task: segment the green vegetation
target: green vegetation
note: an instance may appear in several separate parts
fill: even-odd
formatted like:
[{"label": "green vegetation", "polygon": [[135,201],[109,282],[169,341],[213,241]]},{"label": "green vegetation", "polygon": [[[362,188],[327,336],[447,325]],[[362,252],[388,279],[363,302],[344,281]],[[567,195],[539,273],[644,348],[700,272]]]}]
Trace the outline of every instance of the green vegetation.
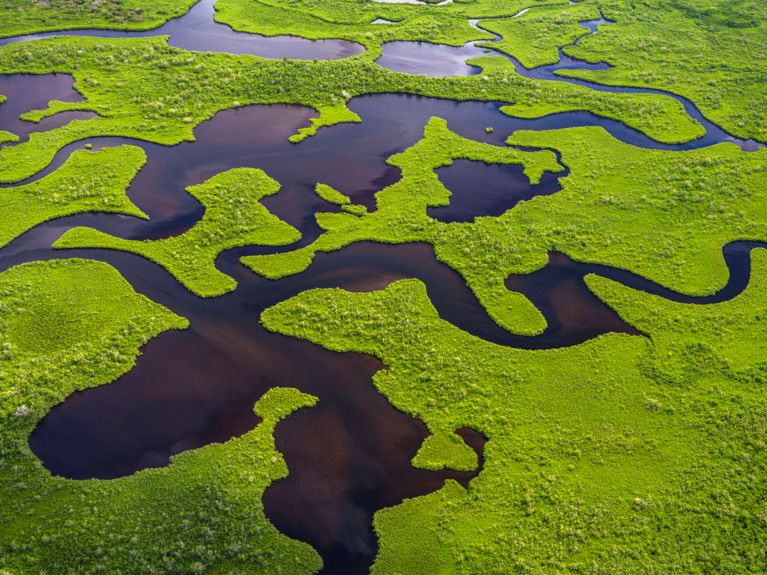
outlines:
[{"label": "green vegetation", "polygon": [[41,179],[25,185],[0,190],[0,247],[4,246],[24,232],[41,223],[53,219],[85,212],[97,212],[116,213],[146,218],[145,214],[129,201],[124,193],[137,172],[144,165],[146,158],[142,149],[130,145],[113,148],[107,148],[98,152],[76,151],[60,168]]},{"label": "green vegetation", "polygon": [[[763,572],[767,561],[767,395],[767,250],[754,250],[751,282],[744,294],[715,306],[672,303],[595,275],[586,279],[592,292],[644,335],[608,334],[569,348],[535,351],[501,347],[466,333],[439,317],[420,281],[402,279],[372,294],[324,288],[305,292],[264,311],[260,319],[269,331],[310,341],[333,351],[370,354],[385,364],[372,383],[398,409],[423,421],[430,432],[410,463],[426,470],[477,470],[479,458],[455,430],[468,427],[487,436],[484,464],[467,488],[449,480],[439,491],[378,512],[374,524],[380,545],[374,575],[509,573],[743,575]],[[76,152],[58,169],[34,182],[20,183],[47,166],[64,146],[94,137],[121,136],[168,145],[194,140],[194,129],[220,111],[255,104],[299,104],[318,113],[290,139],[297,144],[326,126],[361,120],[347,105],[356,96],[391,93],[502,103],[501,112],[525,119],[579,110],[622,122],[663,143],[683,143],[703,136],[703,130],[671,96],[602,92],[574,84],[525,79],[501,56],[477,58],[475,77],[434,78],[391,72],[374,63],[386,41],[419,40],[457,45],[502,35],[492,46],[533,67],[556,62],[559,51],[613,68],[561,73],[603,83],[657,88],[684,95],[731,134],[767,141],[766,59],[767,9],[759,0],[604,0],[600,1],[458,0],[442,6],[380,3],[368,0],[218,0],[216,19],[243,31],[359,41],[365,53],[336,61],[294,61],[179,50],[162,38],[55,38],[0,47],[0,74],[71,73],[84,102],[54,101],[21,117],[35,122],[68,110],[94,111],[98,116],[30,135],[27,141],[0,129],[0,182],[18,185],[0,190],[0,248],[42,222],[79,213],[106,212],[146,218],[125,193],[147,158],[135,145]],[[262,498],[269,485],[289,473],[273,437],[278,423],[298,409],[314,407],[318,399],[288,387],[272,388],[254,405],[260,424],[240,437],[176,455],[167,466],[112,480],[73,481],[50,475],[29,448],[29,436],[49,410],[76,392],[111,383],[133,368],[143,346],[162,333],[188,328],[188,321],[138,293],[106,263],[72,259],[24,264],[0,273],[0,575],[143,574],[311,575],[322,567],[321,557],[308,545],[281,534],[265,515]],[[767,240],[767,149],[748,154],[731,143],[683,152],[649,150],[621,143],[600,127],[515,132],[503,147],[465,139],[432,117],[420,142],[387,160],[402,178],[376,193],[374,212],[324,183],[316,183],[315,195],[336,208],[314,215],[323,233],[311,244],[291,251],[241,260],[253,271],[272,280],[303,272],[318,254],[363,241],[431,244],[437,259],[458,272],[496,323],[514,333],[533,336],[546,328],[544,316],[527,298],[504,287],[509,274],[528,274],[546,265],[550,252],[632,271],[686,295],[710,295],[725,285],[728,275],[721,248],[732,240]],[[102,248],[132,252],[159,264],[196,295],[213,298],[235,289],[235,280],[216,269],[216,258],[225,250],[251,245],[280,246],[298,242],[301,233],[269,212],[260,201],[280,188],[264,171],[240,167],[187,189],[206,210],[195,226],[173,237],[141,241],[114,237],[90,228],[72,228],[55,243],[56,248]],[[0,0],[0,36],[85,27],[147,30],[187,11],[193,0],[149,4],[142,0]],[[463,223],[444,223],[428,216],[430,208],[449,205],[451,194],[436,173],[458,159],[520,166],[533,186],[547,173],[563,174],[560,192],[520,202],[504,214]],[[613,23],[591,36],[577,22],[598,17],[600,8]]]},{"label": "green vegetation", "polygon": [[508,54],[516,58],[527,68],[557,63],[559,59],[559,49],[572,44],[577,40],[590,32],[578,22],[599,19],[598,4],[587,1],[583,1],[573,5],[534,7],[520,15],[511,18],[481,20],[481,27],[502,36],[501,41],[481,44]]},{"label": "green vegetation", "polygon": [[134,292],[112,267],[83,259],[24,264],[0,274],[2,372],[0,380],[0,572],[68,574],[76,564],[77,574],[118,573],[126,574],[215,572],[220,573],[313,573],[321,566],[319,556],[308,546],[280,535],[264,516],[261,495],[271,482],[288,474],[286,464],[274,447],[273,432],[278,422],[298,408],[313,406],[316,399],[291,389],[272,389],[255,405],[262,422],[256,429],[223,445],[213,445],[175,457],[167,468],[143,471],[129,477],[110,481],[73,481],[51,476],[28,449],[27,437],[50,408],[78,390],[109,383],[133,367],[140,346],[162,331],[185,328],[186,321]]},{"label": "green vegetation", "polygon": [[399,281],[380,292],[364,294],[331,289],[309,291],[265,311],[261,319],[269,329],[312,341],[334,351],[372,353],[388,366],[374,377],[375,386],[398,408],[422,418],[432,431],[448,433],[459,426],[470,426],[488,436],[485,468],[466,490],[451,480],[442,490],[377,513],[375,524],[381,547],[373,573],[448,573],[581,572],[635,574],[657,571],[695,574],[759,572],[764,561],[764,517],[767,425],[763,387],[767,372],[763,311],[767,305],[767,253],[755,252],[753,281],[746,292],[731,302],[707,306],[675,304],[595,277],[589,281],[595,292],[650,337],[607,335],[575,347],[548,351],[527,351],[500,347],[469,335],[440,319],[420,281]]},{"label": "green vegetation", "polygon": [[329,203],[340,206],[347,206],[351,203],[351,199],[347,196],[331,187],[325,184],[317,184],[315,191],[316,195],[321,199]]},{"label": "green vegetation", "polygon": [[160,3],[141,0],[0,0],[0,37],[6,37],[39,32],[87,28],[94,28],[128,30],[148,30],[159,26],[169,19],[182,16],[197,0],[171,0]]},{"label": "green vegetation", "polygon": [[592,61],[604,61],[613,65],[612,69],[600,71],[573,71],[561,74],[608,84],[657,88],[685,96],[695,103],[705,116],[729,132],[740,137],[767,141],[767,78],[763,72],[767,64],[767,52],[762,48],[767,42],[767,4],[758,0],[662,0],[638,4],[629,0],[608,0],[601,3],[604,15],[616,23],[601,28],[598,34],[586,38],[576,47],[565,49],[568,55]]},{"label": "green vegetation", "polygon": [[453,433],[439,432],[427,437],[416,455],[412,460],[413,467],[433,470],[450,469],[465,471],[471,471],[477,468],[478,458],[476,452],[467,445],[461,437]]},{"label": "green vegetation", "polygon": [[270,178],[261,170],[242,168],[224,172],[199,185],[188,188],[189,192],[202,203],[206,210],[203,218],[187,231],[177,236],[158,240],[128,240],[108,235],[90,228],[75,228],[67,232],[55,244],[56,248],[86,247],[122,250],[138,254],[163,266],[191,291],[203,297],[218,296],[234,289],[237,283],[230,277],[217,270],[215,264],[216,257],[225,250],[248,245],[285,245],[300,240],[300,232],[270,213],[260,202],[262,198],[276,194],[280,189],[279,184]]},{"label": "green vegetation", "polygon": [[459,157],[493,163],[534,162],[530,178],[535,184],[543,171],[560,171],[553,156],[544,156],[472,142],[450,133],[442,121],[432,120],[426,129],[423,140],[405,152],[390,158],[389,163],[402,169],[402,180],[377,193],[377,211],[359,219],[337,214],[317,214],[317,221],[326,232],[311,245],[289,253],[243,258],[243,262],[259,274],[274,278],[305,270],[316,251],[331,251],[357,241],[369,240],[391,243],[422,241],[434,244],[437,259],[459,271],[493,319],[511,331],[529,336],[545,329],[544,317],[520,294],[508,291],[503,283],[511,273],[529,273],[546,265],[549,251],[561,251],[574,259],[631,270],[675,290],[695,295],[713,294],[726,283],[728,272],[720,250],[729,242],[742,239],[767,240],[767,150],[749,154],[728,143],[688,152],[671,152],[643,149],[619,142],[601,128],[590,127],[538,132],[518,131],[508,143],[528,148],[555,148],[572,172],[560,180],[562,191],[520,203],[498,218],[480,217],[472,223],[440,223],[426,216],[426,207],[448,204],[450,196],[433,171]]},{"label": "green vegetation", "polygon": [[[426,216],[427,207],[448,206],[450,194],[436,175],[435,170],[452,164],[457,158],[503,164],[521,164],[532,184],[538,183],[544,172],[559,172],[563,170],[551,151],[527,152],[512,148],[503,148],[466,139],[449,131],[444,120],[433,118],[425,128],[423,140],[404,152],[391,157],[387,163],[402,170],[402,180],[376,193],[376,209],[373,213],[352,215],[332,213],[316,213],[317,223],[325,232],[312,244],[291,252],[262,256],[249,256],[242,259],[243,263],[261,275],[273,279],[304,271],[318,251],[333,251],[357,241],[371,240],[386,243],[428,242],[434,244],[438,258],[459,271],[492,317],[502,325],[515,332],[533,334],[545,328],[545,320],[538,310],[521,295],[508,291],[500,280],[484,264],[494,255],[488,251],[478,251],[468,243],[461,257],[453,257],[448,261],[442,258],[443,242],[452,242],[450,232],[455,224],[445,224]],[[504,252],[514,248],[505,243]]]},{"label": "green vegetation", "polygon": [[48,109],[34,113],[36,120],[72,107],[96,112],[100,117],[75,121],[50,131],[33,133],[25,143],[0,149],[0,182],[17,182],[45,167],[61,147],[84,138],[99,136],[125,136],[167,145],[194,140],[193,127],[224,109],[253,104],[289,103],[310,106],[320,113],[309,128],[302,130],[293,141],[310,136],[321,126],[360,120],[346,108],[347,100],[363,94],[396,92],[451,99],[507,102],[504,113],[526,118],[576,110],[588,110],[597,115],[619,120],[662,142],[684,142],[703,136],[703,128],[686,114],[682,106],[670,97],[647,94],[612,94],[562,82],[530,80],[518,75],[511,63],[500,57],[484,57],[474,62],[484,70],[482,75],[439,79],[391,72],[362,57],[333,61],[279,61],[215,53],[188,52],[168,46],[163,38],[130,39],[60,38],[5,46],[0,51],[0,73],[68,73],[74,76],[78,90],[86,100],[72,105],[53,101]]}]

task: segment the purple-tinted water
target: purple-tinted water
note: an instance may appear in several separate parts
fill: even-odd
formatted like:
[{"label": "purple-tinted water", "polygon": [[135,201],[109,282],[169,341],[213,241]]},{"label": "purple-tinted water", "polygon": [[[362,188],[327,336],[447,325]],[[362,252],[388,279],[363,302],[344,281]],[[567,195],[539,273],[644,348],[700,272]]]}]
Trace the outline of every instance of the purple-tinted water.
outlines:
[{"label": "purple-tinted water", "polygon": [[[95,138],[63,148],[49,167],[30,179],[37,179],[59,167],[76,148],[130,144],[142,147],[150,159],[128,190],[132,200],[151,217],[151,222],[112,215],[81,215],[50,222],[31,230],[0,251],[0,270],[28,260],[82,256],[104,260],[116,266],[137,290],[191,320],[190,330],[164,334],[148,344],[135,369],[114,383],[74,395],[51,411],[29,439],[32,449],[51,472],[73,478],[122,476],[144,468],[165,465],[171,455],[248,432],[257,423],[252,405],[271,386],[293,386],[320,396],[318,407],[293,414],[277,428],[276,442],[288,461],[290,477],[274,484],[265,495],[266,511],[281,531],[315,545],[326,561],[325,573],[366,573],[376,548],[370,524],[375,510],[437,489],[448,476],[466,483],[474,473],[416,471],[408,463],[427,433],[422,423],[394,409],[370,384],[381,363],[363,355],[332,353],[309,343],[266,332],[258,321],[261,310],[309,288],[342,286],[354,290],[377,290],[398,279],[416,277],[426,283],[430,298],[444,319],[477,336],[502,345],[534,349],[573,345],[605,332],[637,333],[586,289],[582,276],[593,272],[668,298],[693,303],[721,301],[740,293],[749,279],[749,251],[760,244],[736,243],[724,249],[732,277],[726,288],[712,298],[687,298],[625,271],[575,262],[553,253],[550,265],[535,274],[509,277],[507,287],[526,294],[546,316],[550,327],[540,337],[528,338],[507,333],[492,321],[456,272],[437,262],[429,245],[388,246],[361,243],[332,254],[320,254],[308,272],[275,283],[259,278],[238,264],[242,255],[276,251],[256,246],[227,252],[218,259],[218,268],[238,279],[238,290],[221,298],[203,300],[189,293],[160,267],[132,254],[93,250],[51,251],[50,244],[71,226],[87,225],[128,238],[162,238],[182,233],[202,216],[202,207],[183,190],[231,167],[260,167],[283,184],[281,193],[264,201],[269,209],[303,231],[302,246],[319,235],[313,213],[334,208],[313,195],[315,183],[328,183],[374,210],[374,192],[399,179],[399,171],[385,163],[387,157],[416,143],[431,115],[447,118],[450,128],[467,137],[500,145],[515,130],[601,125],[620,139],[639,146],[682,149],[729,138],[709,122],[705,139],[686,146],[663,146],[621,124],[583,113],[559,114],[536,120],[520,120],[501,115],[497,103],[455,102],[401,95],[356,97],[349,106],[362,117],[362,123],[325,129],[296,147],[286,139],[307,123],[313,112],[298,106],[257,106],[222,112],[196,129],[197,141],[169,148],[120,138]],[[447,221],[463,221],[504,212],[522,199],[556,191],[557,176],[547,175],[540,186],[530,186],[517,167],[495,167],[460,161],[438,173],[453,195],[450,207],[431,209],[433,217]],[[211,0],[204,0],[186,16],[150,33],[85,32],[95,36],[171,35],[171,44],[193,49],[246,50],[270,57],[284,57],[285,52],[273,38],[258,47],[259,38],[211,28]],[[17,120],[20,113],[45,106],[50,99],[78,101],[68,75],[0,77],[0,92],[11,97],[0,108],[0,127],[25,137],[34,129],[47,130],[72,118],[61,113],[37,126]],[[289,57],[343,57],[358,49],[345,43],[308,43],[288,39]],[[484,439],[464,429],[465,438],[481,453]],[[530,71],[530,75],[561,80],[553,69]]]},{"label": "purple-tinted water", "polygon": [[12,43],[33,41],[47,38],[65,36],[83,36],[113,38],[132,38],[168,36],[168,43],[172,46],[192,51],[223,52],[233,54],[248,54],[271,59],[339,59],[362,53],[364,49],[361,45],[343,40],[310,40],[295,36],[265,36],[236,32],[228,26],[215,22],[215,0],[200,0],[183,16],[169,21],[161,27],[148,31],[128,31],[81,29],[41,33],[0,39],[0,47]]}]

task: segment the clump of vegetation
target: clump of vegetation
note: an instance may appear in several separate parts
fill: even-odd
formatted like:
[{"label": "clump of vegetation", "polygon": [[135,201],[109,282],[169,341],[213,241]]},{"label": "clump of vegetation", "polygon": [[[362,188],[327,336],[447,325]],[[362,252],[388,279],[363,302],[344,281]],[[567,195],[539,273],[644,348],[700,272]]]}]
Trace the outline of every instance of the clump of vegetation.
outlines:
[{"label": "clump of vegetation", "polygon": [[[567,574],[582,571],[584,557],[616,574],[643,573],[650,569],[700,574],[710,571],[747,574],[761,569],[765,525],[758,511],[767,492],[765,443],[767,436],[765,382],[765,324],[761,314],[767,303],[767,255],[755,251],[752,282],[746,292],[728,303],[696,306],[673,303],[594,277],[588,283],[627,320],[651,337],[608,334],[572,348],[528,352],[495,345],[465,333],[438,317],[421,282],[406,279],[374,293],[352,293],[337,289],[310,290],[263,312],[262,321],[268,329],[312,341],[334,351],[375,354],[387,367],[375,375],[374,384],[397,408],[422,418],[431,430],[448,434],[459,426],[468,425],[488,436],[484,470],[465,489],[451,480],[437,493],[406,501],[376,514],[375,525],[381,547],[373,573],[426,573],[545,572],[553,565]],[[707,541],[707,554],[700,555],[697,542]]]},{"label": "clump of vegetation", "polygon": [[317,184],[315,191],[316,195],[321,199],[329,203],[340,206],[347,206],[351,204],[351,199],[344,194],[325,184]]},{"label": "clump of vegetation", "polygon": [[454,433],[438,432],[427,437],[411,462],[414,467],[433,470],[452,469],[463,471],[474,471],[478,464],[478,458],[476,452],[464,442],[460,436]]},{"label": "clump of vegetation", "polygon": [[314,573],[322,566],[319,556],[308,545],[290,540],[275,529],[263,514],[262,493],[271,482],[287,475],[287,466],[274,445],[273,431],[279,421],[297,409],[313,406],[317,399],[291,389],[272,389],[256,403],[255,411],[262,421],[254,430],[223,445],[213,445],[175,457],[167,468],[141,471],[132,476],[108,481],[72,481],[49,475],[26,444],[28,436],[47,411],[76,391],[109,383],[132,368],[142,345],[163,331],[186,328],[187,321],[137,293],[110,265],[86,260],[59,260],[21,265],[0,274],[0,399],[0,572],[66,574],[76,565],[79,574],[114,573],[142,575],[149,573],[188,573],[208,571]]},{"label": "clump of vegetation", "polygon": [[28,184],[5,189],[0,194],[0,247],[4,246],[24,232],[43,222],[80,213],[91,212],[117,213],[143,218],[148,217],[128,199],[125,192],[133,178],[145,163],[146,157],[142,149],[134,146],[123,146],[114,148],[106,148],[97,152],[75,151],[61,167],[47,176]]},{"label": "clump of vegetation", "polygon": [[0,5],[0,37],[5,37],[29,34],[40,32],[90,28],[127,30],[148,30],[159,26],[168,20],[183,15],[197,0],[173,0],[157,3],[144,0],[42,0],[35,1],[21,0],[1,0]]},{"label": "clump of vegetation", "polygon": [[230,277],[217,270],[215,263],[216,257],[225,250],[248,245],[286,245],[300,240],[300,232],[270,213],[260,202],[261,198],[278,193],[280,185],[262,171],[249,168],[242,168],[224,172],[199,185],[188,188],[189,192],[203,204],[205,211],[203,218],[187,231],[180,235],[160,240],[129,240],[108,235],[90,228],[76,228],[68,231],[55,244],[56,248],[88,247],[122,250],[138,254],[163,266],[193,293],[204,297],[218,296],[234,289],[237,283]]}]

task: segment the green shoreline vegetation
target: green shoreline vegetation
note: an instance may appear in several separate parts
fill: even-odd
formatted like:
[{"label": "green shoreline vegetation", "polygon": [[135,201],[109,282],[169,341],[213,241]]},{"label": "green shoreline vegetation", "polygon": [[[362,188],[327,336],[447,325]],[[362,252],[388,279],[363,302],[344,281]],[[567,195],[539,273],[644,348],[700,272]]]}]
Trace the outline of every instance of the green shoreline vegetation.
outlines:
[{"label": "green shoreline vegetation", "polygon": [[280,185],[260,170],[241,168],[221,173],[201,184],[187,189],[190,194],[201,202],[205,209],[204,216],[190,229],[176,236],[158,240],[129,240],[112,236],[96,230],[82,227],[70,229],[53,246],[57,248],[78,247],[100,248],[126,251],[140,255],[162,266],[193,293],[203,297],[219,296],[236,288],[236,281],[215,268],[215,259],[224,250],[251,245],[280,246],[300,240],[300,232],[270,213],[259,201],[265,197],[278,193]]},{"label": "green shoreline vegetation", "polygon": [[[373,575],[509,573],[747,575],[764,571],[767,491],[767,249],[753,250],[750,285],[730,302],[706,305],[674,303],[595,275],[585,278],[589,289],[643,335],[607,334],[572,347],[534,351],[504,347],[474,337],[439,317],[421,281],[406,278],[371,293],[314,288],[263,311],[264,328],[342,353],[365,353],[384,362],[372,383],[395,407],[425,423],[430,433],[410,462],[415,468],[476,471],[480,458],[455,431],[467,427],[485,435],[484,464],[467,488],[450,479],[439,491],[380,510],[373,521],[379,544]],[[167,145],[194,140],[194,128],[220,111],[256,104],[298,104],[318,113],[290,139],[297,144],[324,126],[361,121],[347,106],[358,95],[401,93],[460,101],[500,102],[503,113],[526,119],[579,110],[621,122],[662,143],[686,143],[703,135],[703,128],[669,95],[604,92],[573,84],[525,79],[499,55],[475,59],[480,75],[436,79],[393,72],[374,64],[385,42],[401,39],[458,45],[503,36],[491,45],[530,67],[556,62],[559,51],[611,69],[562,71],[563,75],[609,84],[656,88],[687,97],[711,120],[736,136],[767,141],[766,4],[757,0],[581,0],[459,0],[440,6],[345,0],[218,0],[215,19],[240,31],[358,41],[367,51],[341,60],[295,61],[186,51],[168,46],[166,38],[55,38],[0,47],[0,74],[71,74],[84,102],[54,101],[21,117],[34,122],[67,110],[93,111],[99,116],[30,135],[24,143],[12,132],[0,131],[0,183],[19,184],[0,190],[0,248],[44,221],[81,213],[104,212],[147,218],[125,193],[147,157],[136,145],[75,152],[54,172],[25,184],[66,145],[99,136],[120,136]],[[311,575],[323,566],[314,548],[278,532],[264,512],[263,493],[289,470],[273,439],[279,422],[318,399],[289,387],[272,387],[253,406],[260,423],[241,437],[181,453],[166,466],[111,480],[70,480],[50,475],[28,446],[28,437],[46,414],[74,393],[110,383],[132,369],[144,344],[189,326],[188,321],[136,292],[116,269],[94,260],[65,259],[24,264],[0,272],[0,575],[112,574]],[[437,259],[458,272],[495,322],[515,334],[534,336],[547,328],[543,314],[524,296],[504,287],[509,274],[528,274],[547,265],[550,252],[628,270],[686,295],[710,295],[725,286],[728,274],[721,248],[735,240],[767,240],[767,150],[748,153],[728,142],[685,152],[645,149],[621,143],[600,127],[516,132],[500,147],[453,134],[443,119],[431,118],[420,141],[386,160],[402,178],[376,193],[374,212],[320,182],[315,195],[337,208],[314,215],[323,233],[308,246],[273,255],[244,257],[241,262],[262,277],[277,279],[307,270],[315,255],[359,242],[430,243]],[[261,205],[281,187],[261,170],[240,167],[187,189],[204,207],[202,219],[178,236],[150,241],[127,240],[82,227],[66,231],[54,247],[115,249],[138,254],[162,266],[193,293],[210,298],[234,290],[235,280],[216,269],[216,257],[225,250],[248,245],[291,245],[301,234]],[[149,4],[142,0],[0,0],[0,36],[75,28],[150,29],[188,11],[193,0]],[[429,216],[429,209],[449,205],[451,194],[437,173],[457,160],[519,166],[534,186],[547,173],[560,174],[561,191],[520,202],[500,216],[447,224]],[[577,22],[598,17],[599,9],[612,23],[592,36]]]},{"label": "green shoreline vegetation", "polygon": [[59,169],[35,182],[0,190],[0,248],[4,246],[23,233],[44,222],[54,219],[81,213],[115,213],[147,219],[146,215],[129,200],[125,193],[133,178],[146,162],[146,157],[142,149],[134,146],[123,146],[94,152],[76,150]]},{"label": "green shoreline vegetation", "polygon": [[[401,280],[376,293],[353,293],[338,289],[313,289],[264,311],[261,318],[267,329],[312,341],[334,351],[373,354],[387,366],[375,375],[373,384],[398,408],[424,420],[434,434],[468,426],[488,436],[485,467],[467,490],[451,480],[439,491],[378,512],[374,521],[381,548],[372,573],[452,573],[581,572],[636,574],[661,566],[670,573],[757,573],[764,561],[762,499],[765,488],[767,424],[763,388],[767,375],[764,310],[767,305],[767,254],[755,251],[752,281],[745,293],[726,303],[700,306],[671,303],[598,277],[588,279],[592,290],[649,337],[609,334],[574,347],[543,351],[525,351],[491,344],[463,332],[439,318],[419,280]],[[706,554],[700,554],[700,542],[706,541]]]},{"label": "green shoreline vegetation", "polygon": [[274,445],[274,427],[296,409],[313,406],[317,399],[292,389],[272,388],[256,403],[255,411],[262,421],[255,429],[224,444],[211,445],[175,457],[166,468],[145,470],[121,479],[75,481],[49,475],[30,450],[26,439],[47,411],[76,391],[108,383],[132,368],[142,344],[164,331],[186,328],[187,321],[135,292],[117,271],[106,264],[85,260],[62,260],[25,264],[0,273],[0,336],[2,349],[0,387],[0,572],[13,574],[70,573],[74,564],[79,574],[114,573],[145,575],[149,573],[316,573],[322,561],[310,546],[291,540],[277,532],[264,515],[261,497],[268,484],[287,475],[287,466]]}]

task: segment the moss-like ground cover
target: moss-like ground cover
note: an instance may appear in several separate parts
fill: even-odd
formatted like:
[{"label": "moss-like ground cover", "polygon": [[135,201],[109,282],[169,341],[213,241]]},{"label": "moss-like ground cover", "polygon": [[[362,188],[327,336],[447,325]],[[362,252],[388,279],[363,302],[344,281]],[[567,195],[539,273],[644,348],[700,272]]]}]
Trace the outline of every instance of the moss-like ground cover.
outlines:
[{"label": "moss-like ground cover", "polygon": [[259,201],[263,198],[279,192],[279,184],[270,178],[261,170],[242,168],[224,172],[199,185],[188,188],[189,192],[203,204],[205,211],[203,218],[187,231],[177,236],[158,240],[130,240],[119,238],[88,228],[76,228],[69,231],[55,243],[55,248],[82,247],[115,249],[139,254],[163,266],[191,291],[203,297],[219,296],[235,288],[237,283],[230,277],[217,270],[215,264],[216,257],[224,250],[250,245],[284,245],[300,240],[300,232],[270,213]]},{"label": "moss-like ground cover", "polygon": [[25,143],[0,149],[0,182],[16,182],[45,167],[63,145],[93,136],[124,136],[170,145],[194,139],[193,128],[222,110],[249,104],[303,104],[316,109],[321,115],[293,138],[296,142],[315,133],[318,127],[359,120],[347,107],[347,101],[355,96],[374,93],[403,93],[461,100],[497,101],[507,103],[503,112],[528,119],[559,112],[586,110],[604,117],[618,120],[662,142],[687,142],[703,135],[703,128],[686,114],[682,106],[670,97],[647,94],[612,94],[561,82],[529,80],[517,74],[512,64],[499,56],[476,59],[484,74],[469,77],[439,78],[406,75],[383,69],[365,56],[336,61],[276,61],[248,56],[191,52],[169,47],[163,38],[130,39],[64,38],[8,45],[0,50],[0,73],[22,73],[43,74],[57,71],[71,74],[85,101],[74,104],[53,102],[47,110],[33,114],[36,119],[71,108],[98,112],[98,118],[75,121],[54,130],[33,133]]},{"label": "moss-like ground cover", "polygon": [[[373,294],[313,289],[263,312],[261,320],[269,330],[305,339],[335,351],[370,353],[386,363],[373,383],[396,407],[424,421],[431,432],[410,463],[425,469],[475,470],[479,458],[455,432],[466,426],[487,436],[484,468],[466,489],[457,483],[377,513],[375,523],[380,549],[372,572],[378,575],[507,573],[679,574],[751,574],[765,571],[766,501],[767,255],[756,249],[749,289],[728,303],[701,306],[672,303],[599,277],[586,278],[590,289],[644,336],[609,334],[568,349],[529,351],[502,347],[471,336],[440,318],[420,281],[403,280]],[[89,260],[28,263],[0,273],[0,574],[311,574],[322,567],[317,551],[278,532],[264,515],[264,489],[289,471],[272,437],[279,421],[317,399],[290,388],[273,388],[254,405],[261,424],[241,437],[178,455],[165,467],[110,481],[72,481],[49,475],[29,449],[27,438],[45,414],[76,391],[110,383],[132,368],[142,346],[163,332],[186,328],[187,321],[135,292],[115,269]],[[314,244],[278,255],[243,258],[259,274],[275,279],[306,270],[315,255],[361,241],[431,243],[438,259],[459,272],[494,320],[514,333],[534,336],[546,327],[540,309],[503,285],[508,274],[534,272],[554,249],[575,259],[628,269],[681,292],[700,296],[720,289],[728,278],[721,247],[735,239],[767,240],[767,152],[746,153],[729,143],[689,152],[654,151],[623,144],[598,127],[515,133],[505,147],[472,141],[452,133],[443,120],[431,119],[420,142],[389,159],[402,179],[377,193],[374,212],[319,182],[316,195],[341,209],[315,215],[323,232]],[[0,73],[71,73],[85,102],[57,102],[23,115],[34,122],[65,110],[92,110],[99,117],[32,134],[27,142],[0,147],[0,182],[20,182],[46,166],[64,145],[94,136],[125,136],[170,145],[194,138],[194,128],[221,110],[251,104],[289,103],[310,106],[320,115],[292,138],[297,143],[323,126],[360,120],[346,105],[356,95],[396,92],[451,99],[503,102],[503,112],[522,117],[581,110],[623,122],[664,143],[689,142],[703,133],[678,102],[663,95],[600,92],[571,84],[524,79],[501,57],[479,58],[480,75],[457,78],[415,77],[388,71],[373,63],[387,40],[422,40],[456,45],[503,35],[494,46],[531,67],[556,61],[557,50],[587,33],[577,22],[597,16],[595,2],[480,0],[428,6],[340,0],[219,0],[217,20],[251,32],[349,39],[365,45],[366,53],[340,61],[283,61],[178,50],[161,39],[60,38],[1,47]],[[565,51],[573,56],[612,63],[613,69],[568,74],[607,83],[655,87],[688,96],[711,119],[738,136],[765,139],[764,43],[767,15],[756,0],[662,0],[652,3],[605,0],[598,5],[613,23]],[[259,201],[280,187],[259,169],[224,172],[188,190],[206,207],[203,219],[178,237],[149,241],[122,240],[84,227],[69,231],[56,246],[119,249],[156,261],[198,296],[220,296],[236,285],[214,265],[221,251],[250,244],[285,245],[299,240],[300,233],[268,212]],[[124,193],[146,158],[136,146],[73,154],[60,168],[36,182],[0,189],[0,247],[46,220],[84,212],[110,212],[145,217]],[[547,172],[563,173],[560,192],[519,203],[501,216],[447,224],[428,217],[427,210],[451,201],[435,170],[460,159],[522,165],[533,185]],[[0,2],[0,35],[74,27],[149,28],[184,12],[190,1],[148,5],[140,0],[24,3]],[[0,144],[16,142],[16,135],[0,131]]]},{"label": "moss-like ground cover", "polygon": [[271,482],[287,474],[287,467],[274,446],[273,431],[278,422],[296,409],[314,405],[316,399],[291,389],[271,389],[254,407],[263,422],[252,431],[223,445],[214,445],[176,457],[167,468],[140,472],[130,477],[109,481],[73,481],[51,476],[28,449],[27,437],[47,411],[75,391],[107,383],[132,368],[140,346],[163,331],[185,328],[186,321],[140,295],[109,265],[85,260],[62,260],[21,265],[0,274],[0,347],[2,351],[0,385],[0,570],[14,574],[122,573],[126,574],[171,573],[312,573],[319,567],[319,557],[311,548],[280,535],[264,516],[260,495]]},{"label": "moss-like ground cover", "polygon": [[128,199],[125,192],[134,176],[147,160],[142,149],[131,146],[123,146],[114,148],[107,148],[97,152],[77,151],[56,171],[32,183],[0,190],[0,248],[24,232],[41,223],[53,219],[85,212],[97,212],[116,213],[146,218],[145,214]]},{"label": "moss-like ground cover", "polygon": [[374,523],[382,546],[373,573],[645,573],[654,571],[694,573],[757,573],[765,561],[763,501],[767,463],[765,456],[765,322],[767,258],[762,250],[754,255],[754,274],[748,290],[730,303],[702,306],[675,304],[595,277],[588,282],[597,294],[648,336],[607,335],[575,347],[548,351],[525,351],[496,346],[469,335],[440,319],[420,281],[404,279],[375,294],[355,294],[336,289],[312,290],[265,311],[262,318],[267,328],[313,341],[333,350],[369,353],[381,358],[387,367],[375,376],[374,385],[399,408],[422,418],[433,432],[444,433],[468,425],[489,437],[484,469],[466,490],[452,481],[437,493],[379,512]]},{"label": "moss-like ground cover", "polygon": [[196,0],[171,0],[160,3],[143,0],[49,0],[32,2],[27,0],[1,0],[0,5],[0,38],[40,32],[72,29],[95,28],[127,30],[142,30],[151,29],[159,26],[169,19],[181,16],[194,4]]}]

